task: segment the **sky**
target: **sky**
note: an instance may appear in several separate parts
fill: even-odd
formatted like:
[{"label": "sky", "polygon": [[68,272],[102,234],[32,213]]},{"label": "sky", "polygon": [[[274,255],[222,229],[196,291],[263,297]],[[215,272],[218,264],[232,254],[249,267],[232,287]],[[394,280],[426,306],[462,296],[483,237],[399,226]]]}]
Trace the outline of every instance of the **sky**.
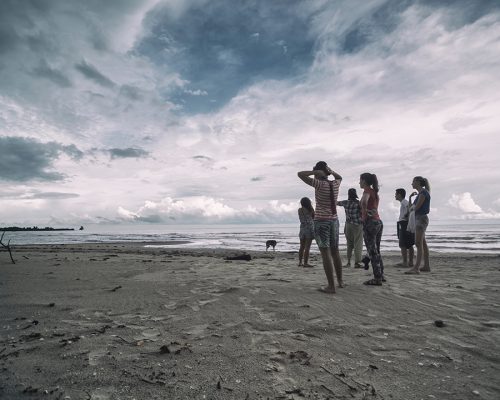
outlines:
[{"label": "sky", "polygon": [[365,172],[376,173],[380,183],[380,213],[385,222],[396,221],[400,204],[394,200],[394,189],[402,187],[410,193],[413,176],[425,176],[431,184],[431,219],[500,219],[500,2],[496,0],[142,0],[1,0],[0,5],[0,225],[76,225],[94,223],[273,223],[296,222],[300,198],[314,196],[313,189],[298,179],[297,171],[310,170],[317,161],[324,160],[343,177],[339,198],[345,198],[350,187],[359,188],[359,175]]}]

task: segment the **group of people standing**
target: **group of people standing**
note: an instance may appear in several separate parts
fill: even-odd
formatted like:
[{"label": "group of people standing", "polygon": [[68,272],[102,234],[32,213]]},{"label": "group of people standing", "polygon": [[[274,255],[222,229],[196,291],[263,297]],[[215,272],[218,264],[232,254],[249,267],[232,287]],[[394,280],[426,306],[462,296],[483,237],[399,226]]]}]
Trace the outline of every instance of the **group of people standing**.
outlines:
[{"label": "group of people standing", "polygon": [[[348,200],[337,201],[342,177],[328,166],[326,162],[320,160],[311,171],[299,171],[297,177],[315,189],[316,210],[308,197],[301,198],[301,206],[298,211],[300,223],[300,233],[299,266],[309,267],[309,253],[312,240],[315,239],[321,254],[328,285],[320,290],[329,293],[335,293],[334,270],[337,277],[338,286],[343,288],[342,263],[339,252],[339,226],[337,206],[345,208],[346,218],[344,230],[347,243],[347,267],[351,266],[351,260],[354,252],[354,268],[361,268],[363,240],[373,271],[373,278],[364,282],[365,285],[381,286],[385,281],[384,266],[380,251],[380,245],[383,229],[383,223],[378,212],[379,200],[379,187],[377,175],[369,173],[361,173],[359,184],[364,193],[359,201],[355,188],[348,189]],[[405,199],[406,193],[404,189],[396,189],[396,199],[401,202],[398,224],[398,237],[403,259],[401,266],[410,267],[406,274],[417,274],[421,271],[430,271],[429,254],[425,236],[425,232],[429,222],[428,215],[430,208],[430,187],[427,179],[417,176],[412,180],[412,186],[416,191],[411,194],[409,201]],[[414,265],[413,261],[414,252],[413,248],[414,243],[417,248],[417,257]],[[412,203],[412,197],[416,195],[416,199]],[[334,179],[329,179],[330,174]]]}]

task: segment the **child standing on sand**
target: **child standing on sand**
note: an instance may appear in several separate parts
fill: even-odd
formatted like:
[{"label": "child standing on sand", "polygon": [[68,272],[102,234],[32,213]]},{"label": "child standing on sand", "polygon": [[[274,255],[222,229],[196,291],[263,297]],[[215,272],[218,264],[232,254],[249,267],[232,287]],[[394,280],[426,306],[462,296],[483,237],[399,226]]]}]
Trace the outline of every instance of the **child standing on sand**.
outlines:
[{"label": "child standing on sand", "polygon": [[[298,210],[298,214],[300,222],[300,226],[299,237],[300,241],[299,256],[299,266],[308,267],[313,267],[308,263],[309,257],[309,253],[311,244],[314,237],[314,216],[315,212],[310,199],[307,197],[303,197],[300,202],[301,206]],[[304,260],[304,263],[301,261]]]}]

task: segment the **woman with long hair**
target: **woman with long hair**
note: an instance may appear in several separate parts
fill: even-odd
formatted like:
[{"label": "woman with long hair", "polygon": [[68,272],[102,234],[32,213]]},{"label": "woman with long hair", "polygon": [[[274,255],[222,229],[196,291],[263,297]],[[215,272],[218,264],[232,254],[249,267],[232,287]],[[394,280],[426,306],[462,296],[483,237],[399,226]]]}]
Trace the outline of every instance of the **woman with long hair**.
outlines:
[{"label": "woman with long hair", "polygon": [[308,262],[310,249],[314,235],[314,216],[315,212],[310,199],[307,197],[303,197],[300,201],[301,206],[298,210],[298,214],[300,222],[300,226],[299,237],[300,241],[299,256],[299,267],[313,267]]},{"label": "woman with long hair", "polygon": [[[431,198],[430,193],[430,185],[428,179],[421,176],[415,176],[412,182],[412,186],[417,192],[412,193],[412,196],[417,195],[412,207],[414,208],[415,216],[415,243],[417,250],[416,262],[413,268],[405,272],[407,274],[419,274],[419,272],[430,272],[429,252],[425,236],[425,233],[429,223],[428,215],[430,211],[430,202]],[[422,262],[422,257],[424,265],[421,269],[420,266]]]},{"label": "woman with long hair", "polygon": [[[322,258],[324,269],[329,286],[319,289],[326,293],[335,293],[335,289],[333,269],[335,268],[339,287],[343,287],[342,274],[342,263],[340,258],[338,246],[339,236],[339,226],[336,205],[339,189],[342,177],[334,171],[323,161],[319,161],[311,170],[298,172],[298,176],[301,180],[315,189],[315,200],[316,206],[314,220],[315,238],[319,248]],[[327,178],[331,175],[333,176],[333,181]]]},{"label": "woman with long hair", "polygon": [[348,190],[348,200],[339,201],[337,204],[345,208],[346,220],[344,228],[344,234],[346,238],[347,246],[347,262],[346,267],[350,267],[352,254],[354,250],[354,268],[361,268],[362,251],[363,241],[363,226],[361,220],[361,209],[355,187]]},{"label": "woman with long hair", "polygon": [[383,224],[378,213],[379,197],[379,187],[377,175],[369,173],[364,173],[360,175],[360,186],[363,190],[363,194],[360,202],[361,206],[361,218],[363,222],[363,235],[367,251],[372,265],[374,278],[364,282],[365,285],[370,285],[381,286],[383,281],[385,281],[383,264],[380,253],[380,245],[383,229]]}]

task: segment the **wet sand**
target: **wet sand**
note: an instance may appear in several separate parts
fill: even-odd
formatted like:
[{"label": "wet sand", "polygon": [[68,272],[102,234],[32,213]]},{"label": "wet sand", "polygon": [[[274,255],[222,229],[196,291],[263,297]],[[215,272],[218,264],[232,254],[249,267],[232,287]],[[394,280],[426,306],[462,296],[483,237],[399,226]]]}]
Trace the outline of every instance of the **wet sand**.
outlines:
[{"label": "wet sand", "polygon": [[251,261],[225,261],[225,256],[241,254],[236,251],[145,248],[138,244],[25,246],[14,248],[15,265],[11,264],[7,251],[0,252],[0,399],[417,399],[500,399],[500,256],[431,253],[432,273],[409,276],[394,265],[400,261],[398,254],[384,255],[387,283],[380,287],[367,287],[361,283],[370,277],[370,272],[359,269],[343,269],[346,286],[334,295],[320,293],[317,289],[326,283],[318,254],[312,257],[313,268],[297,268],[296,254],[276,252],[250,252]]}]

